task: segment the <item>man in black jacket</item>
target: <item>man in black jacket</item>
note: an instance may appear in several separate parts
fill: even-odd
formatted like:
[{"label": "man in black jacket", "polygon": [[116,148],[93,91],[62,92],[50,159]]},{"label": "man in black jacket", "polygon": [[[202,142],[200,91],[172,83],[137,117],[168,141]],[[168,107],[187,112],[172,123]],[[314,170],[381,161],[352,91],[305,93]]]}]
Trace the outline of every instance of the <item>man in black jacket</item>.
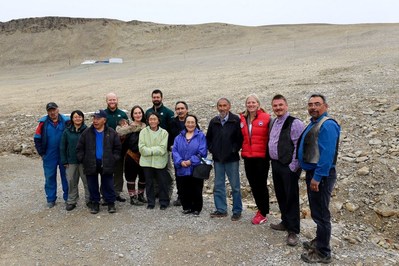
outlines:
[{"label": "man in black jacket", "polygon": [[[174,146],[173,145],[175,137],[179,135],[182,130],[185,129],[185,119],[188,113],[188,106],[186,102],[182,101],[178,101],[177,103],[176,101],[175,107],[176,117],[172,119],[169,126],[169,130],[168,147]],[[179,190],[181,186],[180,178],[175,174],[176,178],[177,198],[173,203],[174,206],[181,206],[181,203],[179,195]]]},{"label": "man in black jacket", "polygon": [[101,177],[101,186],[104,199],[108,204],[108,212],[112,213],[116,212],[115,204],[116,196],[114,186],[113,174],[116,161],[120,160],[121,150],[121,143],[118,134],[111,128],[106,125],[106,119],[107,115],[104,110],[99,110],[94,113],[92,125],[83,132],[79,140],[77,147],[77,155],[78,161],[84,165],[84,171],[86,175],[90,194],[91,206],[90,213],[95,214],[99,212],[99,208],[100,194],[99,190],[98,173]]},{"label": "man in black jacket", "polygon": [[225,175],[227,174],[232,190],[233,204],[231,220],[236,221],[241,218],[242,206],[239,170],[239,151],[242,145],[243,139],[240,126],[240,119],[237,115],[230,113],[231,104],[229,100],[225,98],[220,98],[217,103],[217,109],[219,114],[210,121],[206,137],[209,151],[213,156],[215,173],[214,188],[214,201],[216,210],[210,214],[211,218],[218,217],[223,217],[227,216],[227,209]]}]

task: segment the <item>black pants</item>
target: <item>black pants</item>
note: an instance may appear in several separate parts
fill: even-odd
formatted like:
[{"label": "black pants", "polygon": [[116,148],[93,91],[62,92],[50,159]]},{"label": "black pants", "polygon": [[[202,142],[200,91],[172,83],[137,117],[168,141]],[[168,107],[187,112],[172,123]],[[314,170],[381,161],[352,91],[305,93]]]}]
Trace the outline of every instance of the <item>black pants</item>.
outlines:
[{"label": "black pants", "polygon": [[300,170],[296,172],[291,171],[288,165],[284,165],[276,160],[272,160],[271,162],[274,187],[277,199],[281,214],[281,219],[283,224],[289,232],[300,233],[300,217],[299,194],[299,187],[298,182],[300,175]]},{"label": "black pants", "polygon": [[331,240],[331,214],[329,208],[332,192],[337,179],[336,172],[335,168],[331,168],[328,176],[322,178],[319,184],[319,191],[317,192],[310,190],[310,183],[315,171],[306,171],[306,178],[307,190],[308,196],[312,219],[316,223],[317,227],[316,234],[316,246],[318,251],[324,256],[331,256],[330,238]]},{"label": "black pants", "polygon": [[180,185],[180,189],[179,194],[183,209],[184,210],[189,210],[201,212],[203,205],[203,194],[202,196],[203,190],[204,180],[202,179],[195,178],[191,176],[177,176],[176,179]]},{"label": "black pants", "polygon": [[167,168],[159,169],[154,168],[150,167],[143,167],[143,169],[146,181],[146,192],[148,204],[150,206],[155,206],[155,196],[154,183],[156,179],[159,187],[159,202],[161,206],[168,206],[170,202],[169,196],[170,176],[167,170]]},{"label": "black pants", "polygon": [[244,158],[244,164],[246,175],[250,185],[255,202],[259,210],[264,217],[269,213],[269,194],[267,184],[267,180],[269,168],[269,160],[265,158]]},{"label": "black pants", "polygon": [[[135,160],[128,155],[126,155],[125,160],[125,176],[127,185],[127,189],[130,197],[135,196],[139,194],[144,193],[145,187],[145,178],[144,174],[143,169]],[[138,179],[137,190],[136,187],[136,181],[138,175]]]}]

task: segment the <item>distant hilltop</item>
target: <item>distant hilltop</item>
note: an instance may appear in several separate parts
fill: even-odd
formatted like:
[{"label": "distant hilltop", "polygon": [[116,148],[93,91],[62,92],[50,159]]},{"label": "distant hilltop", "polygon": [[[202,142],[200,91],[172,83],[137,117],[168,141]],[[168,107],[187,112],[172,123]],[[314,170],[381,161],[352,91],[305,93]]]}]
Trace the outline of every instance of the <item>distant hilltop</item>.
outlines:
[{"label": "distant hilltop", "polygon": [[242,53],[249,56],[254,49],[261,50],[263,54],[272,53],[284,49],[282,55],[286,56],[300,49],[310,50],[315,49],[348,48],[359,49],[355,45],[368,46],[382,45],[380,40],[384,40],[383,44],[389,44],[388,40],[390,36],[398,34],[398,24],[373,24],[339,25],[319,24],[262,26],[254,27],[233,25],[224,23],[212,23],[196,25],[177,25],[159,24],[134,20],[129,22],[111,19],[100,18],[96,19],[60,17],[43,17],[13,20],[0,24],[0,66],[10,66],[54,63],[71,66],[76,66],[89,59],[114,58],[122,58],[126,63],[144,58],[156,58],[170,56],[185,60],[193,56],[207,58],[214,56],[220,56],[220,49],[225,55]]},{"label": "distant hilltop", "polygon": [[61,30],[66,29],[74,25],[80,25],[85,24],[91,22],[97,22],[103,25],[107,25],[109,22],[118,23],[125,23],[137,25],[145,22],[135,20],[128,22],[119,21],[119,20],[100,18],[81,18],[59,17],[39,17],[35,18],[28,18],[12,20],[7,22],[0,22],[0,33],[13,33],[18,31],[26,33],[33,33],[42,32],[48,30]]}]

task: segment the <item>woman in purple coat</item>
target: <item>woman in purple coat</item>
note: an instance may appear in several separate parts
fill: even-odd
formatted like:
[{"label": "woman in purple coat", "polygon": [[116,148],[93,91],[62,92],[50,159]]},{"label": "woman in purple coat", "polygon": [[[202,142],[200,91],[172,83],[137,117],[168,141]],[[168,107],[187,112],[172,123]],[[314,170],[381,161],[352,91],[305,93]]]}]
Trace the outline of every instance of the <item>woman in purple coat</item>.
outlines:
[{"label": "woman in purple coat", "polygon": [[190,214],[199,215],[203,206],[203,199],[202,195],[204,180],[192,177],[194,167],[201,163],[199,156],[202,157],[207,157],[207,150],[206,137],[197,127],[198,122],[197,117],[191,114],[188,114],[185,120],[185,129],[175,138],[172,151],[174,165],[176,172],[176,177],[181,183],[181,201],[183,209],[183,214]]}]

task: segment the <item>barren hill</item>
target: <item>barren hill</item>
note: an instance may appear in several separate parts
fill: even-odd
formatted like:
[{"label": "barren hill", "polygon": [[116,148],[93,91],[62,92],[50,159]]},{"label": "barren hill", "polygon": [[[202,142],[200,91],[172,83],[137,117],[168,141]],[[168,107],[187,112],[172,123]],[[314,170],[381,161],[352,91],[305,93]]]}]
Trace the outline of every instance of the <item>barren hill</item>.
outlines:
[{"label": "barren hill", "polygon": [[[44,104],[54,100],[60,107],[61,112],[68,113],[76,109],[88,112],[105,106],[104,95],[113,90],[119,95],[121,108],[128,110],[137,103],[145,109],[150,106],[150,93],[156,87],[164,92],[166,105],[172,108],[177,100],[186,100],[191,111],[199,116],[202,129],[206,130],[209,120],[216,114],[215,101],[222,96],[231,99],[233,113],[244,110],[244,98],[250,93],[258,93],[264,108],[271,113],[270,102],[274,94],[281,93],[288,98],[290,113],[307,123],[306,101],[311,92],[323,92],[329,100],[329,114],[340,122],[342,131],[337,169],[338,180],[332,204],[334,226],[340,230],[334,233],[335,244],[345,249],[347,245],[359,245],[362,249],[366,243],[384,247],[398,263],[399,235],[399,191],[398,187],[399,135],[399,24],[327,25],[323,24],[247,27],[224,24],[182,25],[162,25],[148,22],[48,17],[16,20],[0,24],[0,88],[3,98],[0,102],[0,151],[4,156],[13,153],[36,157],[32,141],[37,119],[45,113]],[[81,62],[87,59],[101,60],[110,57],[122,57],[125,63],[82,66]],[[301,184],[301,207],[304,217],[308,214],[307,199],[302,179]],[[8,163],[0,166],[0,175],[12,170]],[[272,213],[278,217],[276,202],[272,195]],[[245,174],[241,172],[243,191],[247,191]],[[18,168],[32,167],[15,162]],[[359,260],[343,260],[351,265]]]},{"label": "barren hill", "polygon": [[304,49],[313,54],[322,53],[328,50],[330,54],[339,53],[343,50],[353,52],[373,48],[372,54],[367,53],[367,57],[388,56],[387,50],[397,48],[399,32],[398,25],[392,24],[364,25],[328,25],[324,24],[247,27],[224,24],[182,25],[166,25],[135,21],[123,22],[118,20],[53,17],[14,20],[4,23],[0,23],[0,65],[9,65],[32,64],[55,62],[81,61],[88,58],[104,58],[114,56],[122,57],[127,60],[133,60],[155,56],[195,54],[220,54],[221,49],[226,53],[233,53],[239,48],[250,54],[253,49],[262,49],[273,60],[280,60],[289,55],[296,49]]}]

